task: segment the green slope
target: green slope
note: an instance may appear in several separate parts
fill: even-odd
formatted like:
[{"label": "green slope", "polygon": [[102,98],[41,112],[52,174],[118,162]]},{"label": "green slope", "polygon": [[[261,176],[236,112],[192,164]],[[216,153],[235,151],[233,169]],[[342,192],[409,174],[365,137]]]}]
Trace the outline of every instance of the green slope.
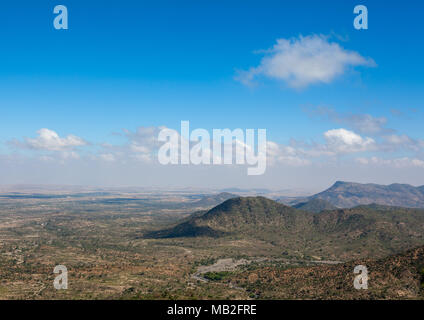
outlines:
[{"label": "green slope", "polygon": [[225,237],[233,239],[250,239],[254,241],[265,241],[281,247],[290,253],[299,252],[315,255],[347,259],[362,256],[381,256],[407,249],[411,247],[424,244],[424,210],[389,207],[374,205],[312,213],[286,206],[269,199],[261,197],[247,197],[230,199],[201,215],[190,219],[170,228],[145,234],[145,238],[161,238],[194,237],[204,236],[209,237]]}]

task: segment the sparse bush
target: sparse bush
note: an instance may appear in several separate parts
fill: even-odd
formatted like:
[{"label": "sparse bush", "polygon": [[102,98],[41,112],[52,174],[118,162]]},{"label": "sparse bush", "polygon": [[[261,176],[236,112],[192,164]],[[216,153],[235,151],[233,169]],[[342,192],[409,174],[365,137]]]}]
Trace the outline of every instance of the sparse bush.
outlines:
[{"label": "sparse bush", "polygon": [[209,280],[214,281],[220,281],[232,274],[232,272],[226,271],[222,271],[218,272],[208,272],[203,275],[203,277]]}]

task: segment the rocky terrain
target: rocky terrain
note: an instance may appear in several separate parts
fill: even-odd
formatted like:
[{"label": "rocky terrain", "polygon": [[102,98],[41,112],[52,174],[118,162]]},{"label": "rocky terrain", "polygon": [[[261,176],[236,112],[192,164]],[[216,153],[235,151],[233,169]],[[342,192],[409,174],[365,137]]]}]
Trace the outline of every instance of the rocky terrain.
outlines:
[{"label": "rocky terrain", "polygon": [[[265,267],[251,266],[242,271],[227,278],[226,281],[231,281],[236,285],[244,287],[255,296],[264,299],[424,299],[424,247],[419,247],[403,253],[377,260],[369,259],[361,259],[342,264],[292,268],[271,266]],[[357,265],[367,266],[368,274],[368,289],[356,290],[353,284],[356,275],[353,271]]]}]

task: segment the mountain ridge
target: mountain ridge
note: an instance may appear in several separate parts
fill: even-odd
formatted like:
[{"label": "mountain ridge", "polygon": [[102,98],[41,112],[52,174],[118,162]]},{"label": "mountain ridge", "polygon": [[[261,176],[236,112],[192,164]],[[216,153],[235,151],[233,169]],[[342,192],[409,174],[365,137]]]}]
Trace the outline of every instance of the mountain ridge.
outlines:
[{"label": "mountain ridge", "polygon": [[304,251],[311,255],[325,255],[331,258],[359,257],[368,255],[381,256],[405,250],[413,246],[424,245],[424,209],[388,207],[379,205],[366,205],[345,209],[328,210],[317,213],[309,212],[291,207],[263,197],[240,197],[228,200],[201,215],[193,217],[188,220],[169,228],[145,233],[144,238],[178,238],[203,236],[217,238],[221,237],[257,241],[262,241],[287,248],[294,253]]},{"label": "mountain ridge", "polygon": [[294,206],[302,202],[307,202],[316,199],[320,199],[326,201],[339,208],[351,208],[360,205],[376,204],[393,206],[411,208],[424,208],[424,186],[417,187],[407,184],[394,183],[389,185],[383,185],[371,183],[364,184],[352,182],[341,181],[337,181],[327,189],[311,196],[288,200],[284,197],[277,198],[278,201]]}]

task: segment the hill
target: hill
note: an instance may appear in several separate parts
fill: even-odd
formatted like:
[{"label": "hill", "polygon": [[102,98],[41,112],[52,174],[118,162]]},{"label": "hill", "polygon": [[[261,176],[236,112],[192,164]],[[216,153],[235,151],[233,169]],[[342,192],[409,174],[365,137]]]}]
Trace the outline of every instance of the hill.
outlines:
[{"label": "hill", "polygon": [[318,213],[327,210],[333,210],[338,208],[329,202],[318,198],[314,198],[306,202],[302,202],[297,204],[293,206],[294,208],[304,210],[309,212]]},{"label": "hill", "polygon": [[172,228],[146,234],[147,237],[162,238],[188,237],[205,235],[206,236],[218,236],[240,234],[253,234],[261,232],[264,228],[267,232],[269,228],[281,231],[283,227],[288,230],[301,223],[293,222],[298,218],[303,219],[305,215],[296,215],[296,209],[280,204],[272,200],[262,197],[238,197],[226,201],[203,214],[177,225]]},{"label": "hill", "polygon": [[280,247],[290,254],[296,255],[300,253],[311,256],[316,255],[330,259],[350,260],[356,257],[372,256],[379,257],[424,244],[424,210],[390,207],[374,205],[364,206],[348,209],[340,209],[313,213],[286,206],[272,200],[261,197],[231,198],[200,216],[196,216],[173,227],[167,229],[145,233],[144,238],[169,238],[205,236],[212,237],[224,237],[254,241],[264,241]]}]

